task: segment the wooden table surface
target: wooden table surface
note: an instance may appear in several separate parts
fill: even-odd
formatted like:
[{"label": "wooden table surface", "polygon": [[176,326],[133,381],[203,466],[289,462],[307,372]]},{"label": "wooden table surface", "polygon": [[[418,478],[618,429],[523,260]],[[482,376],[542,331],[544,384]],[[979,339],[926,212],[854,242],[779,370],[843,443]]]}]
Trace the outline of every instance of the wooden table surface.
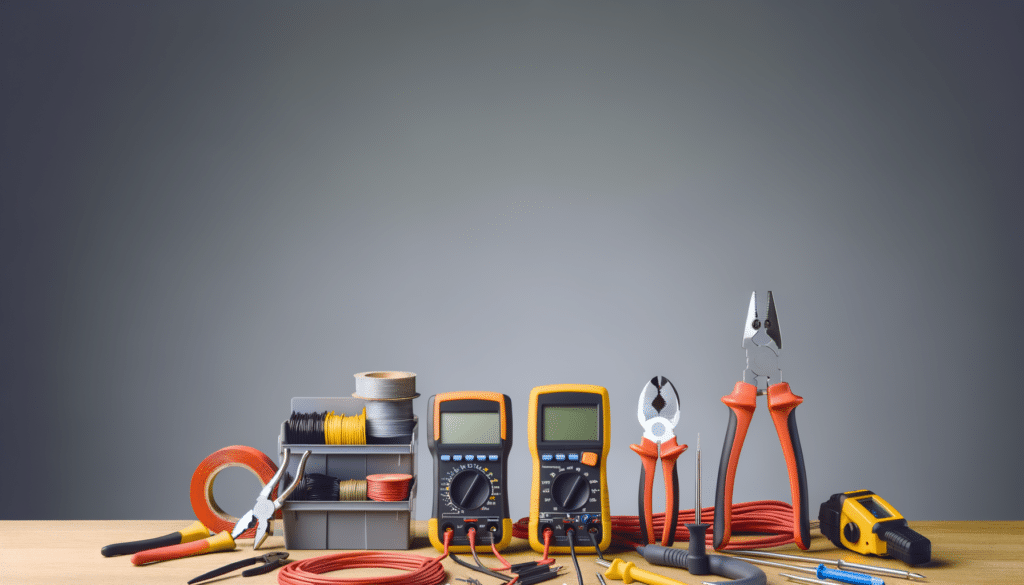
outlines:
[{"label": "wooden table surface", "polygon": [[[124,557],[104,558],[99,551],[105,544],[148,538],[172,532],[190,525],[189,521],[0,521],[0,584],[23,585],[63,583],[92,583],[115,584],[128,583],[181,584],[209,570],[256,555],[251,548],[251,540],[241,541],[243,547],[233,551],[135,567]],[[932,541],[932,563],[914,569],[934,584],[990,583],[1004,585],[1024,582],[1024,521],[976,522],[913,522],[912,527]],[[816,531],[812,531],[811,555],[906,569],[896,561],[861,556],[839,550]],[[695,577],[683,570],[651,566],[631,552],[620,551],[605,556],[622,558],[687,584],[723,580],[716,576]],[[496,585],[497,579],[469,571],[446,559],[443,563],[451,585],[468,585],[456,577],[474,577],[484,585]],[[221,584],[257,585],[263,583],[276,583],[277,573],[242,579],[237,572],[209,582]],[[514,539],[504,555],[513,563],[536,559],[539,555],[530,550],[525,540]],[[413,553],[436,557],[425,536],[425,521],[417,521],[414,526],[415,540]],[[585,584],[598,584],[595,573],[599,568],[590,556],[582,556],[579,561]],[[563,577],[546,582],[554,585],[575,585],[577,581],[569,557],[561,555],[556,563],[570,570]],[[260,553],[283,550],[283,536],[271,536],[261,548]],[[360,569],[337,573],[332,576],[355,577],[396,571]],[[792,583],[778,575],[779,569],[763,567],[771,584]],[[292,559],[304,559],[324,554],[329,551],[289,551]],[[799,553],[794,545],[772,550]],[[906,583],[902,579],[886,578],[887,583]],[[493,557],[484,555],[485,564],[493,565]]]}]

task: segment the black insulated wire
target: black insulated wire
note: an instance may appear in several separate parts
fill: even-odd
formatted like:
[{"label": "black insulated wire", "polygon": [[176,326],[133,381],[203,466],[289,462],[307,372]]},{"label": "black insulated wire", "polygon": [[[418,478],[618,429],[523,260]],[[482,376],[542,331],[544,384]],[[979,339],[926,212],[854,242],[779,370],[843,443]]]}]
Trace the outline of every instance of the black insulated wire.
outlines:
[{"label": "black insulated wire", "polygon": [[568,536],[569,545],[571,557],[577,574],[579,585],[584,585],[582,574],[579,567],[574,545],[575,531],[572,527],[567,527],[566,532]]},{"label": "black insulated wire", "polygon": [[606,560],[603,556],[598,543],[596,535],[596,530],[588,530],[589,537],[594,547],[598,559],[603,561]]}]

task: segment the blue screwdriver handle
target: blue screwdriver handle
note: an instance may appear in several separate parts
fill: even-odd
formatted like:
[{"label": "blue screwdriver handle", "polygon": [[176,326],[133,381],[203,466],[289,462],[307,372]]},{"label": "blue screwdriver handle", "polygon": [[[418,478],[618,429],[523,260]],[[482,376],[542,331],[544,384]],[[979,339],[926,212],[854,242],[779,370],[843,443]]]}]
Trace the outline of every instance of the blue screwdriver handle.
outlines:
[{"label": "blue screwdriver handle", "polygon": [[884,580],[875,576],[854,572],[830,568],[821,563],[817,568],[817,577],[820,579],[829,579],[853,585],[885,585]]}]

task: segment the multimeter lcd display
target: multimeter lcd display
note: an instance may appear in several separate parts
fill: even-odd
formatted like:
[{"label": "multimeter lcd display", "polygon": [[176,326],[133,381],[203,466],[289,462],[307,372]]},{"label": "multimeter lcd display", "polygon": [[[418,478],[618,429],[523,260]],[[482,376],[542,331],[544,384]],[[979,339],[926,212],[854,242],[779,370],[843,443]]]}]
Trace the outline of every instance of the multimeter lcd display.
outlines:
[{"label": "multimeter lcd display", "polygon": [[543,406],[543,441],[600,441],[600,423],[598,406],[550,406]]},{"label": "multimeter lcd display", "polygon": [[856,500],[859,503],[870,513],[877,519],[882,519],[891,517],[892,515],[888,510],[873,498],[869,497]]},{"label": "multimeter lcd display", "polygon": [[500,444],[500,413],[440,412],[440,442],[446,444],[462,444],[495,445]]}]

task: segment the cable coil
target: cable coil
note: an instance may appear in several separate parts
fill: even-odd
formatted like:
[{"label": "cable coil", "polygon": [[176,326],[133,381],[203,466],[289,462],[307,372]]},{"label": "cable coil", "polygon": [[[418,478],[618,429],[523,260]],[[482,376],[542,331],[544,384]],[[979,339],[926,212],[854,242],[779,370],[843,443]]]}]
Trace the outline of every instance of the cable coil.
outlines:
[{"label": "cable coil", "polygon": [[298,413],[294,411],[285,426],[286,442],[290,444],[329,445],[363,445],[367,444],[366,419],[366,408],[358,415],[338,415],[333,411],[328,412]]}]

